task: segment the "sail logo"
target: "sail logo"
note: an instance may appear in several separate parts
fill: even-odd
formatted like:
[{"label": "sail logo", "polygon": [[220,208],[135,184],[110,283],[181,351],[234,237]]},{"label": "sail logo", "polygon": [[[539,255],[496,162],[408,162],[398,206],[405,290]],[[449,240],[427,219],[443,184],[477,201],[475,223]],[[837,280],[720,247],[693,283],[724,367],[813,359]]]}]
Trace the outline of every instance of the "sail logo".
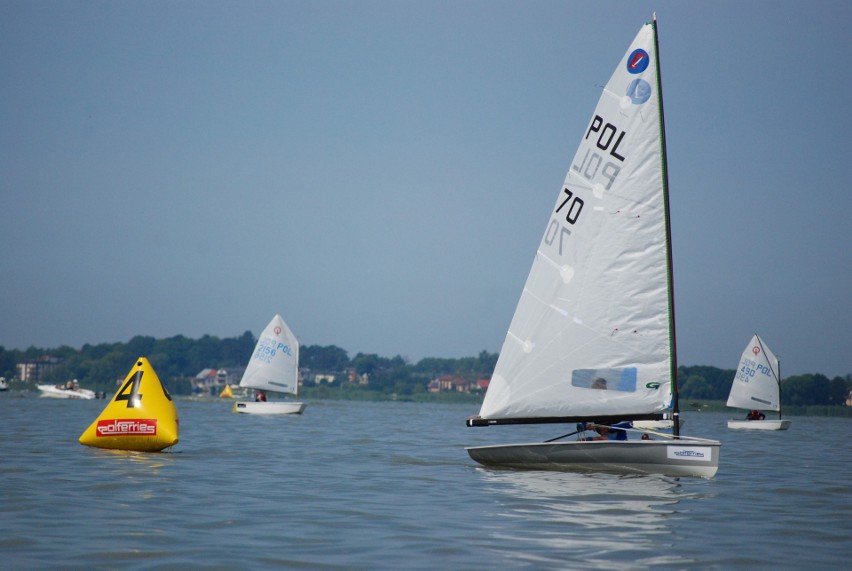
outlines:
[{"label": "sail logo", "polygon": [[640,78],[635,78],[629,85],[626,92],[626,95],[633,105],[640,105],[648,101],[652,94],[652,88],[648,82]]},{"label": "sail logo", "polygon": [[690,460],[697,461],[708,462],[712,461],[712,448],[700,446],[667,446],[667,457],[670,459]]},{"label": "sail logo", "polygon": [[633,51],[627,59],[627,71],[632,74],[638,74],[644,72],[648,67],[650,60],[648,53],[643,49],[640,48]]},{"label": "sail logo", "polygon": [[111,419],[109,420],[99,420],[96,429],[96,433],[98,437],[120,436],[153,436],[157,434],[157,419]]}]

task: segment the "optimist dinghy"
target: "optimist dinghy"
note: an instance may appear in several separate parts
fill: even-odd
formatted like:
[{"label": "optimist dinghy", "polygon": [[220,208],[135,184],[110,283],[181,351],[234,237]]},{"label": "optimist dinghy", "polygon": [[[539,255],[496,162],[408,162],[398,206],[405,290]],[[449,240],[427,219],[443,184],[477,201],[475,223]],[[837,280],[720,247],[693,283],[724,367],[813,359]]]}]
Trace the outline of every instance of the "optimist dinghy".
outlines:
[{"label": "optimist dinghy", "polygon": [[[298,377],[299,345],[298,341],[281,316],[276,314],[261,334],[256,345],[251,358],[238,386],[256,389],[265,397],[267,391],[283,393],[296,396],[298,392]],[[233,408],[234,412],[250,414],[302,414],[306,405],[300,402],[286,400],[276,401],[256,401],[237,401]]]}]

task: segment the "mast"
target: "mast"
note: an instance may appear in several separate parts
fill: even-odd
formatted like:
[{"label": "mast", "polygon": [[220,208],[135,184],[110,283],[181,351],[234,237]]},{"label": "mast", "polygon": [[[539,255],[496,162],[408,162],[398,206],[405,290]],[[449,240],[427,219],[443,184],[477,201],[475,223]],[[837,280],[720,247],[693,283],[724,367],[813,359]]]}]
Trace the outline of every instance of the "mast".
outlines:
[{"label": "mast", "polygon": [[777,377],[778,389],[779,396],[778,394],[779,416],[779,420],[783,419],[782,418],[782,406],[781,399],[782,395],[781,388],[780,360],[780,357],[778,360],[778,373]]},{"label": "mast", "polygon": [[659,96],[660,136],[662,164],[662,177],[665,217],[667,256],[667,273],[669,298],[670,340],[672,396],[673,435],[679,438],[679,407],[678,374],[674,293],[674,280],[672,246],[667,161],[666,130],[665,126],[659,45],[656,13],[653,13],[652,25],[654,32],[655,60],[657,71],[657,88]]},{"label": "mast", "polygon": [[[776,355],[776,359],[778,366],[778,371],[774,369],[772,361],[768,358],[766,359],[775,380],[778,386],[778,405],[779,421],[782,417],[781,394],[781,385],[780,364],[780,360]],[[763,353],[764,357],[766,357],[766,349],[760,336],[755,332],[755,337],[757,338],[760,348]]]}]

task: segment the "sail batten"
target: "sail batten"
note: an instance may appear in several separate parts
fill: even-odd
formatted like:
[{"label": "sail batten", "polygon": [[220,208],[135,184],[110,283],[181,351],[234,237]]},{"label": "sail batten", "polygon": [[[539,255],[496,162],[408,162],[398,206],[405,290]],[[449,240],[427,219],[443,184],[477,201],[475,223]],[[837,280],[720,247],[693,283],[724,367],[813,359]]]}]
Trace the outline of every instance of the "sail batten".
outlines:
[{"label": "sail batten", "polygon": [[535,256],[480,411],[482,419],[546,419],[618,415],[631,418],[661,413],[671,407],[674,378],[673,304],[665,171],[665,156],[655,23],[643,26],[603,90],[566,175]]}]

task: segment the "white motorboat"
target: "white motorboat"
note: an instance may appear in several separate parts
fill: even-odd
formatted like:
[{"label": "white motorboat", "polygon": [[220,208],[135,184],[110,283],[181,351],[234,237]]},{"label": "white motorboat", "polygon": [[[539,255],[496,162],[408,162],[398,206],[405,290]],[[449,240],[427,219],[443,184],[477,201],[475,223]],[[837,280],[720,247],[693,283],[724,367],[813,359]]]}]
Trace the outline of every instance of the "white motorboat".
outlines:
[{"label": "white motorboat", "polygon": [[96,392],[86,389],[80,388],[76,379],[67,383],[59,385],[36,385],[41,392],[41,397],[64,399],[77,399],[88,400],[96,398]]}]

